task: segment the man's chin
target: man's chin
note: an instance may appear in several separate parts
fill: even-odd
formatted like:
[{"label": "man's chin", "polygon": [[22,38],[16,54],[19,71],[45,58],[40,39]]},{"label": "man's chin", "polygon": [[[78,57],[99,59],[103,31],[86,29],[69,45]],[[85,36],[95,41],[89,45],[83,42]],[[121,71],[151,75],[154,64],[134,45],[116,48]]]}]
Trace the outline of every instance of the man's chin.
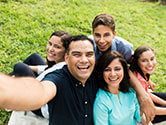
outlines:
[{"label": "man's chin", "polygon": [[85,74],[87,75],[84,74],[79,76],[81,77],[80,78],[84,79],[85,80],[89,78],[90,76],[90,74]]}]

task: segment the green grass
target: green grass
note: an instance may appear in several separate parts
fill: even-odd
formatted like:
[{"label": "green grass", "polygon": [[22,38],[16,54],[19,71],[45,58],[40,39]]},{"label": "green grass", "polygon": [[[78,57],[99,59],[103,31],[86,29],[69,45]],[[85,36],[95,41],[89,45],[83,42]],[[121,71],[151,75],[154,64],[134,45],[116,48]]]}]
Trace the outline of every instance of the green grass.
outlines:
[{"label": "green grass", "polygon": [[[11,72],[13,67],[16,62],[22,62],[26,57],[32,53],[37,52],[45,58],[45,47],[50,35],[53,31],[60,30],[66,30],[74,35],[79,34],[91,35],[92,33],[91,23],[95,16],[101,13],[108,13],[112,15],[115,19],[117,23],[117,35],[120,36],[134,44],[134,49],[141,45],[147,45],[151,47],[155,50],[156,55],[158,64],[154,74],[151,77],[152,81],[156,83],[156,92],[166,92],[166,88],[164,84],[166,83],[166,41],[166,28],[165,24],[166,20],[166,6],[158,6],[159,3],[141,2],[137,0],[0,0],[0,53],[1,57],[0,62],[0,72],[7,73]],[[7,118],[6,112],[0,111],[0,124],[4,124],[4,122]]]}]

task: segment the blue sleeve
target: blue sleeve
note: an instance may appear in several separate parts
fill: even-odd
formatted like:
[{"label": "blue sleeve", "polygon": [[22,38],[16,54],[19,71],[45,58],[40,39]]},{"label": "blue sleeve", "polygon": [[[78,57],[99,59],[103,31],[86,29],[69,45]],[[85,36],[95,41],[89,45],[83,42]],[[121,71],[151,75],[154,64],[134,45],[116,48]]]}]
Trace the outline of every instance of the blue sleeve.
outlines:
[{"label": "blue sleeve", "polygon": [[125,58],[129,64],[130,63],[131,63],[132,50],[130,47],[126,52],[125,50]]},{"label": "blue sleeve", "polygon": [[109,109],[106,107],[108,107],[103,100],[102,102],[101,99],[97,98],[96,99],[94,103],[93,109],[93,113],[94,125],[109,125],[108,120],[108,115]]},{"label": "blue sleeve", "polygon": [[132,44],[126,40],[120,37],[115,36],[117,37],[114,38],[114,42],[115,42],[118,49],[117,51],[119,52],[124,56],[128,63],[130,63],[130,60],[133,53],[133,44]]},{"label": "blue sleeve", "polygon": [[123,55],[127,61],[129,63],[130,63],[131,57],[133,53],[133,46],[132,48],[131,44],[128,44],[124,46],[121,48],[121,52],[122,50],[123,52],[122,51]]}]

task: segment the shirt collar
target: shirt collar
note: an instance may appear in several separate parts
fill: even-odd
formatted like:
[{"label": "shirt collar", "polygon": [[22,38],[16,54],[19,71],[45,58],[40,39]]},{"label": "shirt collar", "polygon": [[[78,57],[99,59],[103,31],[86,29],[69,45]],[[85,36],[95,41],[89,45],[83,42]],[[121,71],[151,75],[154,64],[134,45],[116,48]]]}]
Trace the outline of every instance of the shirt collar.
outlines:
[{"label": "shirt collar", "polygon": [[115,43],[115,37],[112,41],[111,49],[109,50],[117,50],[117,47]]},{"label": "shirt collar", "polygon": [[[66,64],[64,67],[65,74],[66,73],[69,78],[69,80],[72,82],[70,82],[73,86],[78,87],[80,86],[83,87],[81,82],[74,77],[70,72]],[[89,80],[88,78],[87,82]],[[85,86],[87,83],[86,81],[86,83]]]}]

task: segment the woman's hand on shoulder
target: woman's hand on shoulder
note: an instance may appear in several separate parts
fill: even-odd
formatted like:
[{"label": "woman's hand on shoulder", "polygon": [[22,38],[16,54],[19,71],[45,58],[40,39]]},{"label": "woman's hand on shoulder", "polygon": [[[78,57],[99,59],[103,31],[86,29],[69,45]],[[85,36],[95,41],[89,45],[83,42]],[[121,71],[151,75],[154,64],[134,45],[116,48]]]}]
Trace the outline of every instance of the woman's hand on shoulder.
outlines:
[{"label": "woman's hand on shoulder", "polygon": [[154,83],[150,80],[148,81],[149,89],[151,89],[153,92],[155,89],[155,83]]}]

